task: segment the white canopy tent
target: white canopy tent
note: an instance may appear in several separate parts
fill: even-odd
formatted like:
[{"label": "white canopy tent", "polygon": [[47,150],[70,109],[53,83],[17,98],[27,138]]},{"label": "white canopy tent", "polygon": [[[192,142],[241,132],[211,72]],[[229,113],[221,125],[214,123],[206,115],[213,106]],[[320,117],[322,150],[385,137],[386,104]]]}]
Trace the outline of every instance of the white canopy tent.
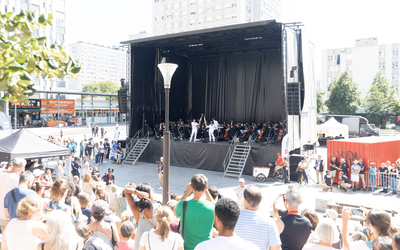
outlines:
[{"label": "white canopy tent", "polygon": [[317,126],[317,133],[320,134],[325,134],[326,137],[332,136],[333,137],[338,136],[341,134],[344,139],[348,139],[349,135],[348,130],[348,126],[340,123],[334,118],[333,117],[323,124]]}]

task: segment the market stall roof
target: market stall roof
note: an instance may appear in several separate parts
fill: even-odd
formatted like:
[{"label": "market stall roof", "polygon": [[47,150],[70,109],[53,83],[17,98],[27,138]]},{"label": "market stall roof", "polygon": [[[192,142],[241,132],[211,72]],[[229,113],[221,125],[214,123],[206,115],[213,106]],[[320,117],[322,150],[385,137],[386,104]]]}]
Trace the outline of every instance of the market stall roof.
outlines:
[{"label": "market stall roof", "polygon": [[322,134],[324,133],[326,137],[331,136],[336,137],[334,136],[339,136],[341,133],[344,138],[344,139],[348,139],[349,135],[348,130],[348,126],[340,123],[334,118],[333,117],[323,124],[317,126],[317,133]]},{"label": "market stall roof", "polygon": [[49,142],[37,136],[25,129],[22,129],[0,140],[0,161],[9,161],[18,158],[30,159],[45,158],[57,156],[67,156],[71,155],[71,150],[57,145]]}]

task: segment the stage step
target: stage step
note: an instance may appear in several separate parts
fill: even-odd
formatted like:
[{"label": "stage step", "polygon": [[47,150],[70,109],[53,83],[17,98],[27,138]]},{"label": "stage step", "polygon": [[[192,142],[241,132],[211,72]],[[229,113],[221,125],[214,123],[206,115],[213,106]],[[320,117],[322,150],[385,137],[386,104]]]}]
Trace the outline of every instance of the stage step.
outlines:
[{"label": "stage step", "polygon": [[125,157],[124,163],[134,165],[140,157],[150,142],[150,140],[148,139],[139,139],[132,149],[131,150],[126,158]]},{"label": "stage step", "polygon": [[232,153],[227,166],[224,173],[224,178],[225,176],[230,177],[241,178],[244,168],[251,150],[251,145],[247,145],[237,144],[239,145],[235,145],[235,147]]}]

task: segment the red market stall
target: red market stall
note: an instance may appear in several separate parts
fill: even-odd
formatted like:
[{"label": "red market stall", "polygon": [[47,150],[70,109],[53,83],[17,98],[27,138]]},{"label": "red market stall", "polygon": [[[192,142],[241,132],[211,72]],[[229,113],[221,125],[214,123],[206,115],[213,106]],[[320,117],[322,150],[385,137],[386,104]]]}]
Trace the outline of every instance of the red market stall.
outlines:
[{"label": "red market stall", "polygon": [[[345,159],[350,169],[353,161],[353,160],[361,158],[367,170],[371,163],[375,161],[377,169],[378,169],[381,163],[388,161],[393,163],[400,158],[400,138],[390,137],[364,137],[360,138],[337,140],[327,140],[327,161],[328,169],[330,169],[329,164],[333,157],[335,157],[339,163],[341,158]],[[339,173],[337,172],[335,183],[339,180]],[[350,170],[347,174],[350,180]],[[360,181],[358,186],[362,186],[362,182]],[[368,186],[368,179],[366,179],[367,184]]]}]

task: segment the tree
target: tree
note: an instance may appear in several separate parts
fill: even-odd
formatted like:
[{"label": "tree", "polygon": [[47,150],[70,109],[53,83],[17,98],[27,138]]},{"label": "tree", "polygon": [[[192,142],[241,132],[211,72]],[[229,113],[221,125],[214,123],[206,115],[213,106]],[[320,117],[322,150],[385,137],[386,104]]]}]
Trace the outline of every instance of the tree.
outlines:
[{"label": "tree", "polygon": [[389,82],[387,78],[379,71],[375,76],[373,81],[370,86],[366,99],[366,105],[368,109],[368,112],[370,116],[375,118],[375,122],[381,124],[381,117],[388,115],[395,115],[398,111],[400,106],[399,102],[399,98],[395,86]]},{"label": "tree", "polygon": [[355,114],[356,110],[360,109],[361,101],[361,94],[358,88],[358,84],[353,81],[347,70],[341,74],[339,78],[334,78],[330,84],[328,88],[329,93],[329,97],[327,101],[326,100],[326,105],[331,113],[341,115],[346,115]]},{"label": "tree", "polygon": [[11,102],[26,103],[29,97],[35,93],[32,82],[33,76],[45,79],[50,78],[63,78],[67,76],[73,77],[80,71],[81,67],[78,61],[74,60],[66,54],[62,45],[56,42],[48,47],[45,37],[35,37],[32,32],[37,31],[39,35],[42,30],[46,29],[47,25],[52,25],[52,14],[43,14],[37,15],[36,12],[21,10],[20,14],[14,13],[0,14],[0,52],[1,56],[0,61],[0,90],[5,92],[3,99]]},{"label": "tree", "polygon": [[317,90],[317,112],[318,116],[321,112],[325,111],[326,108],[325,103],[325,92],[322,88],[318,87]]},{"label": "tree", "polygon": [[[116,94],[117,94],[120,87],[117,83],[110,81],[104,81],[96,83],[98,82],[85,84],[82,89],[82,92],[101,93]],[[111,100],[114,101],[118,100],[118,98],[116,97],[112,97]],[[108,96],[106,99],[109,100]]]}]

